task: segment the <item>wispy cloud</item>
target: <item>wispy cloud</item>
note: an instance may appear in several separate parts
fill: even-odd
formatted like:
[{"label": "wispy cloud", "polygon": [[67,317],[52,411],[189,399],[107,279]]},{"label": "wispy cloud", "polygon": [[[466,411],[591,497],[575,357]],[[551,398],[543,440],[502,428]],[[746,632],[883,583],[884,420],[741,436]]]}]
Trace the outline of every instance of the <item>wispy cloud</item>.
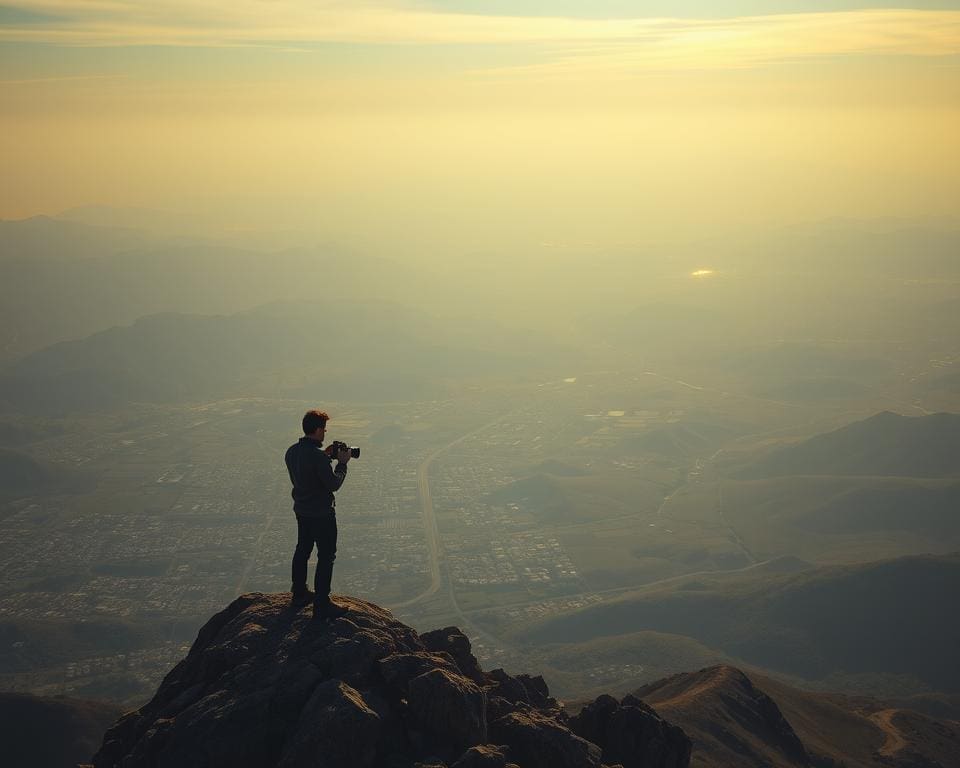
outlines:
[{"label": "wispy cloud", "polygon": [[124,79],[128,76],[120,74],[108,74],[104,75],[89,75],[67,76],[43,77],[16,79],[0,79],[0,86],[21,85],[34,85],[48,83],[54,83],[84,81],[111,80]]},{"label": "wispy cloud", "polygon": [[666,69],[750,67],[785,59],[871,54],[937,57],[960,54],[960,11],[875,10],[759,16],[728,19],[594,19],[522,17],[445,13],[397,3],[327,0],[33,0],[5,4],[40,16],[47,15],[50,21],[0,25],[0,40],[83,46],[268,46],[287,49],[297,45],[329,42],[371,44],[528,44],[550,49],[543,62],[522,68],[526,71],[559,74]]}]

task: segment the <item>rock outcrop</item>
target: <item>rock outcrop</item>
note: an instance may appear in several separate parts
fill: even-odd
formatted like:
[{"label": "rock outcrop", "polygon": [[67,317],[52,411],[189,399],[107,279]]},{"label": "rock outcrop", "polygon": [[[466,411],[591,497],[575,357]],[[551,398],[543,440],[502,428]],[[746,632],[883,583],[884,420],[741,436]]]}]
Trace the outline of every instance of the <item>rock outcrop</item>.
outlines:
[{"label": "rock outcrop", "polygon": [[599,697],[569,721],[569,728],[579,736],[601,747],[603,762],[620,764],[625,768],[645,768],[652,765],[662,766],[666,768],[685,768],[689,765],[691,754],[691,743],[680,728],[664,721],[653,709],[634,696],[628,695],[618,702],[614,697],[605,695]]},{"label": "rock outcrop", "polygon": [[691,744],[680,729],[668,724],[638,700],[602,697],[572,720],[551,696],[542,678],[482,671],[464,634],[452,627],[420,635],[377,606],[360,600],[340,598],[351,610],[345,617],[327,622],[311,622],[310,611],[290,607],[288,596],[255,593],[242,596],[204,625],[187,657],[167,675],[153,699],[141,709],[124,716],[107,733],[93,764],[97,768],[410,768],[597,768],[606,763],[618,763],[627,768],[687,768]]}]

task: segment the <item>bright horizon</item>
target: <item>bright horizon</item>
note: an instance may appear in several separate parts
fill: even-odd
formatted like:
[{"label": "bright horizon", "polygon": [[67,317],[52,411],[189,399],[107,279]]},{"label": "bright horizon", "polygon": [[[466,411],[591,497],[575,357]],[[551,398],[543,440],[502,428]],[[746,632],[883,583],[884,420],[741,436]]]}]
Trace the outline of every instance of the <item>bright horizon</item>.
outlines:
[{"label": "bright horizon", "polygon": [[155,208],[189,213],[212,227],[307,231],[321,237],[389,249],[401,243],[427,249],[562,242],[593,243],[601,247],[659,237],[741,231],[837,216],[859,218],[956,216],[960,179],[960,3],[926,2],[909,11],[882,2],[550,3],[499,3],[209,2],[198,3],[7,2],[0,7],[0,120],[4,134],[0,218],[20,218],[89,205]]}]

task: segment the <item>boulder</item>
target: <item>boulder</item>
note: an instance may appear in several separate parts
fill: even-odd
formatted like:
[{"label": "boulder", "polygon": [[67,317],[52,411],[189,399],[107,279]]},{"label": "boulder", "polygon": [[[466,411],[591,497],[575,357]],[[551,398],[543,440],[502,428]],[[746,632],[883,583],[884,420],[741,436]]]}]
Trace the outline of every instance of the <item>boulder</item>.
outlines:
[{"label": "boulder", "polygon": [[472,747],[463,754],[450,768],[508,768],[513,764],[508,762],[507,757],[510,747],[487,744]]},{"label": "boulder", "polygon": [[367,704],[360,693],[342,681],[331,679],[317,686],[302,712],[298,726],[286,744],[277,768],[312,768],[318,764],[329,768],[372,768],[377,757],[380,732],[380,718]]},{"label": "boulder", "polygon": [[654,765],[664,768],[687,768],[691,755],[691,741],[681,729],[665,721],[650,707],[630,694],[618,701],[610,695],[603,695],[568,720],[568,725],[573,732],[602,748],[603,762],[609,764],[619,763],[625,768],[645,768]]},{"label": "boulder", "polygon": [[421,640],[429,650],[434,651],[446,652],[453,658],[461,673],[479,685],[485,685],[485,677],[477,659],[472,652],[470,641],[457,627],[447,627],[442,629],[430,631],[421,635]]},{"label": "boulder", "polygon": [[578,736],[549,716],[533,711],[510,713],[491,724],[490,735],[495,742],[509,744],[512,758],[525,768],[597,768],[601,763],[601,748]]},{"label": "boulder", "polygon": [[423,740],[423,748],[443,757],[454,758],[471,746],[485,743],[487,739],[486,696],[483,690],[462,675],[442,668],[434,668],[411,680],[409,686],[408,705],[412,726]]}]

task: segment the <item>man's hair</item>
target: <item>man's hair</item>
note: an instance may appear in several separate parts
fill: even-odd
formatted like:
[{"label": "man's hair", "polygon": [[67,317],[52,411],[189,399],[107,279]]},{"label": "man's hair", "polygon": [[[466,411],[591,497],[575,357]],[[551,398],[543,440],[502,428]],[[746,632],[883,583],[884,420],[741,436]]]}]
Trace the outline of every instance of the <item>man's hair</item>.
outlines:
[{"label": "man's hair", "polygon": [[302,427],[305,435],[309,435],[313,433],[319,428],[325,428],[326,424],[329,419],[329,415],[323,411],[314,409],[306,412],[302,421]]}]

